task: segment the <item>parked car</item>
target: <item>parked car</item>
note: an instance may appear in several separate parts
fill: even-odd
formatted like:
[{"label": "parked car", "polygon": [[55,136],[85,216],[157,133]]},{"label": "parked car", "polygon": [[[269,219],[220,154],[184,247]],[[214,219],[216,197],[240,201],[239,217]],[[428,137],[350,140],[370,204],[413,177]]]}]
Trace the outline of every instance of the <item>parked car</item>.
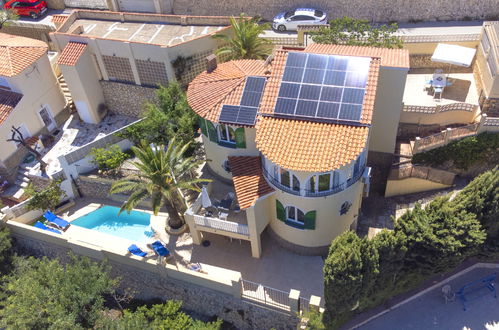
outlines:
[{"label": "parked car", "polygon": [[273,27],[274,29],[282,32],[287,30],[291,30],[296,31],[299,25],[322,25],[327,24],[327,16],[325,12],[320,10],[309,8],[298,8],[291,11],[280,13],[274,17],[273,22]]},{"label": "parked car", "polygon": [[12,9],[16,13],[21,16],[28,16],[34,19],[39,17],[46,13],[48,9],[47,10],[47,5],[45,1],[41,0],[11,0],[4,5],[4,9]]}]

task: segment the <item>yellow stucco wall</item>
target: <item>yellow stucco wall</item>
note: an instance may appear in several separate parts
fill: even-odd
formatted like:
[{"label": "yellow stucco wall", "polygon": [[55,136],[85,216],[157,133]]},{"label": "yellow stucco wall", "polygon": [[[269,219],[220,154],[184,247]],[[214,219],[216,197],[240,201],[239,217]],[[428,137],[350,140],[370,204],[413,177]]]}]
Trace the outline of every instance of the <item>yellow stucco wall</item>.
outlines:
[{"label": "yellow stucco wall", "polygon": [[380,70],[374,110],[372,122],[372,126],[370,130],[369,151],[373,151],[387,153],[393,153],[394,151],[397,132],[400,115],[402,108],[402,101],[405,85],[407,73],[407,69],[388,68],[382,67]]},{"label": "yellow stucco wall", "polygon": [[211,170],[222,177],[228,179],[232,180],[232,175],[226,171],[222,166],[223,162],[228,159],[229,156],[258,156],[260,152],[256,149],[255,138],[256,132],[255,128],[244,128],[245,132],[246,148],[230,148],[222,146],[209,140],[209,138],[202,134],[202,137],[207,159]]},{"label": "yellow stucco wall", "polygon": [[483,88],[486,95],[490,98],[495,98],[499,97],[499,75],[492,76],[489,66],[486,60],[481,46],[477,50],[476,62],[478,66],[482,83]]},{"label": "yellow stucco wall", "polygon": [[[349,230],[351,225],[358,216],[362,198],[363,182],[360,180],[343,191],[329,196],[323,197],[308,198],[301,196],[295,196],[284,192],[278,191],[268,198],[271,200],[271,216],[270,225],[273,231],[283,239],[293,244],[308,247],[317,247],[328,246],[333,239],[345,231]],[[316,211],[316,228],[313,230],[303,230],[292,227],[277,219],[276,208],[276,200],[280,201],[284,207],[289,206],[294,206],[302,210],[305,214],[310,211]],[[353,203],[346,215],[340,215],[340,211],[341,205],[346,201]]]},{"label": "yellow stucco wall", "polygon": [[13,91],[23,94],[22,99],[4,122],[0,126],[0,160],[4,161],[12,155],[17,149],[14,143],[4,141],[11,136],[10,129],[13,125],[17,127],[22,124],[26,127],[32,136],[38,134],[45,126],[38,112],[43,106],[48,105],[49,109],[53,118],[54,118],[64,109],[66,102],[47,56],[45,54],[33,64],[16,76],[7,79]]},{"label": "yellow stucco wall", "polygon": [[416,178],[406,178],[408,179],[396,180],[388,180],[385,192],[385,197],[387,197],[403,195],[440,189],[447,188],[451,185],[446,185],[422,179]]},{"label": "yellow stucco wall", "polygon": [[[434,51],[438,44],[438,42],[424,42],[422,43],[404,43],[403,48],[409,50],[410,55],[432,55]],[[456,41],[457,42],[447,42],[447,43],[461,46],[466,47],[474,48],[478,45],[478,41],[464,41],[460,42]]]},{"label": "yellow stucco wall", "polygon": [[450,111],[435,113],[428,113],[408,112],[402,111],[400,118],[400,122],[403,123],[419,124],[424,125],[438,124],[443,126],[451,124],[468,124],[472,122],[475,118],[479,109],[477,106],[477,110],[473,112],[465,111]]}]

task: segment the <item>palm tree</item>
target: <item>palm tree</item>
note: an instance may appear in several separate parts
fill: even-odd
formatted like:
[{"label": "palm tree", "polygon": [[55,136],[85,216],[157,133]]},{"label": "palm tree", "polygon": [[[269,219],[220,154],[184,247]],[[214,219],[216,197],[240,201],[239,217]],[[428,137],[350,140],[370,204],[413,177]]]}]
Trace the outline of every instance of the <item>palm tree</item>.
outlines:
[{"label": "palm tree", "polygon": [[189,147],[190,143],[181,145],[174,140],[172,140],[165,151],[163,147],[154,149],[143,142],[140,147],[131,147],[139,161],[132,162],[139,170],[137,174],[131,175],[114,183],[111,188],[110,193],[114,194],[116,193],[131,192],[131,194],[121,207],[120,213],[125,210],[130,211],[144,199],[150,198],[153,211],[156,216],[163,205],[169,214],[169,219],[168,223],[171,228],[176,229],[180,228],[185,222],[183,218],[183,213],[186,208],[186,204],[180,190],[185,190],[200,191],[196,184],[210,182],[210,180],[197,178],[193,175],[194,171],[202,162],[191,157],[185,157],[184,154]]},{"label": "palm tree", "polygon": [[232,36],[220,33],[213,36],[213,37],[222,41],[225,45],[216,51],[216,55],[228,55],[229,59],[265,59],[270,53],[272,49],[272,42],[259,36],[264,32],[264,30],[269,28],[269,24],[258,24],[260,19],[256,17],[252,18],[245,17],[244,14],[240,14],[239,18],[231,17],[230,22],[232,28],[233,34]]}]

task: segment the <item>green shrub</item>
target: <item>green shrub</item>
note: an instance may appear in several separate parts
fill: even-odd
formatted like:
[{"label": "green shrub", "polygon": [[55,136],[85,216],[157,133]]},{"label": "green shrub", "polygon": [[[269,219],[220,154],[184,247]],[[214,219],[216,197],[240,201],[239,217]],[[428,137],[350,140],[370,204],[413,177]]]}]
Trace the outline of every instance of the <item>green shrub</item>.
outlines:
[{"label": "green shrub", "polygon": [[55,210],[56,207],[67,194],[62,190],[60,186],[61,180],[52,180],[50,184],[45,188],[41,190],[37,191],[31,183],[25,190],[25,192],[30,198],[26,207],[30,210],[40,210],[44,211],[49,210]]},{"label": "green shrub", "polygon": [[114,171],[120,168],[124,161],[129,157],[126,153],[122,152],[120,147],[117,145],[112,145],[107,148],[93,148],[90,153],[93,158],[91,162],[97,166],[100,171]]},{"label": "green shrub", "polygon": [[475,164],[487,161],[492,153],[496,154],[499,147],[499,133],[490,133],[486,132],[475,136],[468,137],[458,140],[453,141],[444,146],[414,155],[411,161],[415,164],[421,164],[434,166],[442,164],[447,161],[452,161],[457,168],[466,169]]}]

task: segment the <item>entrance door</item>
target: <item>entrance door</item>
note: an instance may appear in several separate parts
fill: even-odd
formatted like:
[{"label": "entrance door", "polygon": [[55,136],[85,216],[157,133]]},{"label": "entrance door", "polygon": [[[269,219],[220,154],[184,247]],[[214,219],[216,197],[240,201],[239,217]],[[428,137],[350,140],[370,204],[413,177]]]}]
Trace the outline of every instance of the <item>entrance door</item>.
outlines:
[{"label": "entrance door", "polygon": [[49,132],[55,129],[56,128],[56,124],[49,110],[48,110],[47,106],[44,106],[43,108],[39,110],[39,114],[42,120]]}]

